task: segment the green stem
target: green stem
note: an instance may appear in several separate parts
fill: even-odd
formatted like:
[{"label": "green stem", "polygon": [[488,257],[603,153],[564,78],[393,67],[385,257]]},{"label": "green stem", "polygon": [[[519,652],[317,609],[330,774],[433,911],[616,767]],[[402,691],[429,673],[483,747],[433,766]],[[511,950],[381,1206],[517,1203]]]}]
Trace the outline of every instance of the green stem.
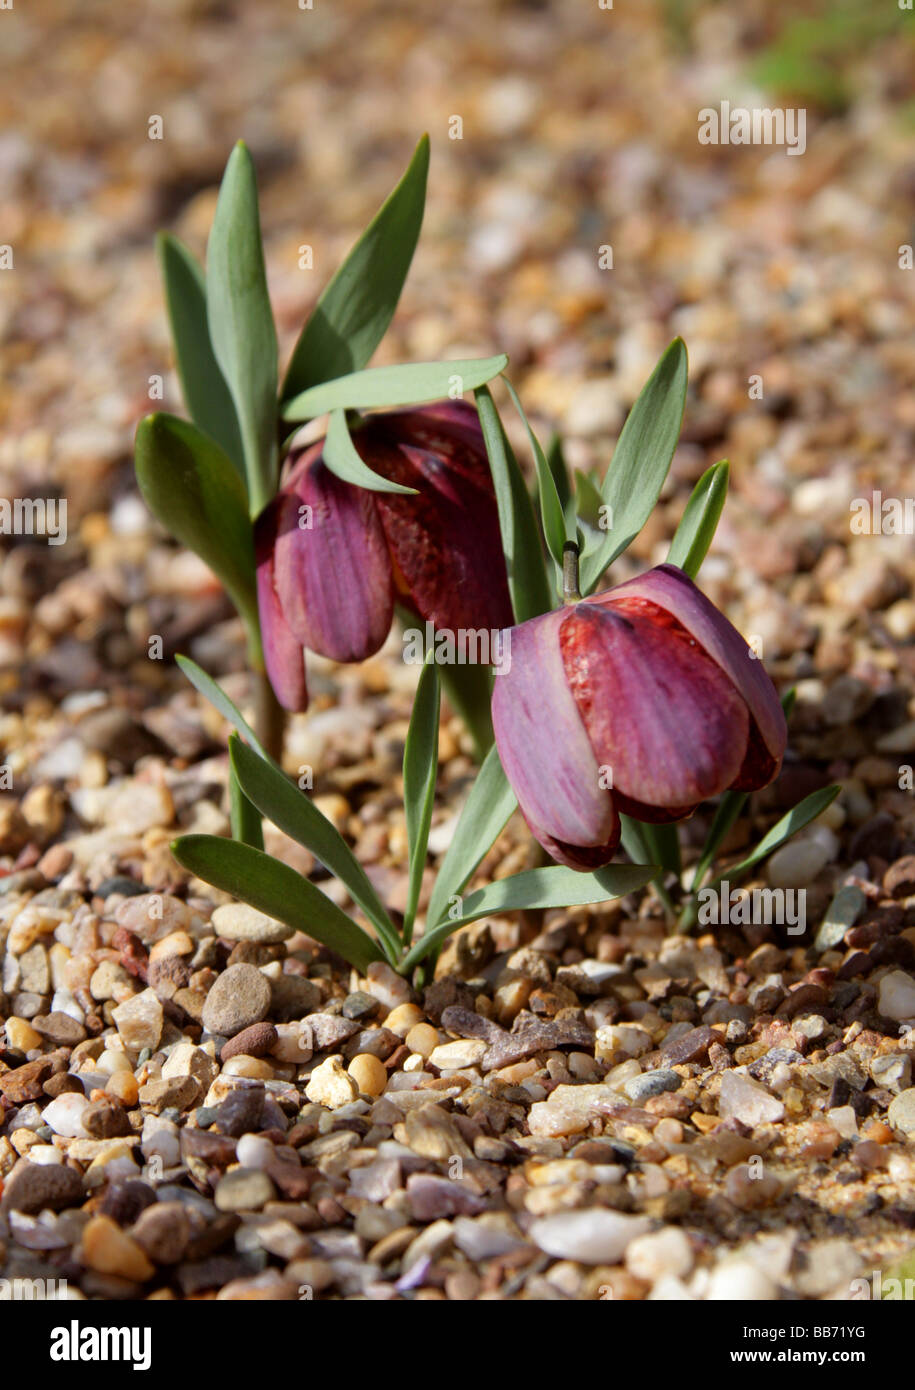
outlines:
[{"label": "green stem", "polygon": [[255,669],[255,698],[254,731],[265,750],[277,763],[281,763],[285,732],[286,714],[275,695],[266,672],[262,669]]}]

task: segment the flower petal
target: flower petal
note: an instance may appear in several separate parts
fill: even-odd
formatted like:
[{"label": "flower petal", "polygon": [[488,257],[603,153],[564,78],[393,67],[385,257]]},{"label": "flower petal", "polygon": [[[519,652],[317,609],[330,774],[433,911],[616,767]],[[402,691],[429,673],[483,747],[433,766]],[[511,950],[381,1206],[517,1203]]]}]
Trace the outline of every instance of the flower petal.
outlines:
[{"label": "flower petal", "polygon": [[374,500],[376,494],[341,481],[323,465],[318,444],[296,468],[284,492],[275,555],[275,586],[288,624],[302,645],[328,658],[343,662],[362,661],[380,648],[390,629],[393,613],[393,580],[391,564]]},{"label": "flower petal", "polygon": [[424,619],[431,620],[437,628],[496,631],[510,625],[513,620],[493,486],[476,412],[461,402],[442,402],[428,408],[369,416],[364,427],[353,434],[354,443],[367,464],[385,478],[419,490],[415,497],[380,493],[374,495],[393,560],[399,589],[409,605]]},{"label": "flower petal", "polygon": [[597,597],[603,603],[617,604],[621,599],[643,598],[672,614],[730,678],[745,701],[759,737],[751,730],[746,765],[740,772],[741,780],[748,779],[752,787],[765,786],[779,771],[787,740],[786,721],[776,690],[762,663],[750,649],[744,638],[683,571],[675,566],[664,564]]},{"label": "flower petal", "polygon": [[727,676],[669,616],[660,612],[620,612],[616,607],[583,602],[566,612],[560,630],[560,645],[567,679],[598,763],[611,767],[613,791],[648,808],[689,810],[703,800],[728,788],[738,774],[747,748],[749,720],[747,708]]},{"label": "flower petal", "polygon": [[492,708],[495,737],[503,767],[531,831],[556,859],[574,868],[593,868],[609,862],[619,840],[620,826],[610,793],[600,786],[600,772],[567,683],[559,648],[559,629],[565,614],[559,610],[510,629],[509,659],[495,678]]},{"label": "flower petal", "polygon": [[291,713],[307,709],[308,700],[303,649],[286,622],[275,588],[273,559],[281,498],[276,498],[259,517],[255,526],[256,572],[258,607],[265,666],[273,689],[281,705]]}]

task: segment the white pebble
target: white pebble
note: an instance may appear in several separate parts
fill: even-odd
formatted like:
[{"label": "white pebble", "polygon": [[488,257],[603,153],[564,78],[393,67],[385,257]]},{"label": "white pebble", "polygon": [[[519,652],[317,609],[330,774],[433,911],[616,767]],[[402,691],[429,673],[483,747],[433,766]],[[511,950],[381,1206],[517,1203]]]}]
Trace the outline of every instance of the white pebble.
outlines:
[{"label": "white pebble", "polygon": [[245,1134],[237,1141],[236,1154],[238,1162],[242,1167],[266,1170],[275,1159],[275,1151],[274,1146],[270,1139],[252,1134]]},{"label": "white pebble", "polygon": [[71,1138],[88,1138],[89,1136],[82,1123],[82,1114],[90,1103],[86,1095],[76,1092],[68,1092],[51,1101],[42,1112],[42,1120],[59,1136]]}]

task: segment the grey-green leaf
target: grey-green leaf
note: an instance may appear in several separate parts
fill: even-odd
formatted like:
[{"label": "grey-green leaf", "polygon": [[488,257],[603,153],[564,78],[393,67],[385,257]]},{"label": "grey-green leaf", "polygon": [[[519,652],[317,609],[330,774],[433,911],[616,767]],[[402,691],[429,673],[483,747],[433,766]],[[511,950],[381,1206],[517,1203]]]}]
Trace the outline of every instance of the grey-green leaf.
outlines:
[{"label": "grey-green leaf", "polygon": [[163,279],[176,365],[186,406],[196,426],[216,441],[235,465],[241,477],[245,478],[244,452],[233,400],[215,357],[210,340],[207,313],[205,276],[198,262],[178,238],[164,231],[157,237],[157,250]]},{"label": "grey-green leaf", "polygon": [[435,927],[446,914],[454,896],[460,893],[494,843],[517,806],[517,801],[502,767],[497,748],[493,745],[487,754],[472,785],[459,817],[453,837],[440,866],[432,892],[426,918],[429,927]]},{"label": "grey-green leaf", "polygon": [[237,707],[229,698],[218,684],[192,659],[180,654],[176,656],[176,663],[189,681],[248,742],[264,760],[272,761],[254,732]]},{"label": "grey-green leaf", "polygon": [[506,436],[490,391],[484,385],[474,393],[492,474],[513,611],[516,624],[546,612],[552,607],[552,590],[548,577],[532,503],[522,474]]},{"label": "grey-green leaf", "polygon": [[242,439],[252,516],[258,514],[275,495],[277,475],[277,338],[268,294],[261,237],[255,174],[251,155],[242,141],[238,143],[230,156],[221,186],[207,250],[207,315],[213,351],[234,402]]},{"label": "grey-green leaf", "polygon": [[438,745],[440,710],[440,684],[433,650],[426,657],[416,692],[403,758],[404,801],[408,849],[408,890],[403,935],[405,946],[410,943],[421,888],[433,808],[438,766]]},{"label": "grey-green leaf", "polygon": [[290,867],[249,845],[215,836],[191,834],[171,842],[172,853],[180,864],[202,880],[321,942],[339,954],[363,974],[373,961],[384,959],[380,947],[319,889]]},{"label": "grey-green leaf", "polygon": [[818,817],[831,803],[842,789],[839,785],[832,785],[809,795],[796,805],[769,830],[749,856],[727,870],[726,876],[730,881],[742,874],[773,852],[796,833]]},{"label": "grey-green leaf", "polygon": [[230,740],[230,763],[242,789],[257,809],[286,834],[310,850],[330,872],[342,882],[351,896],[375,927],[394,959],[399,948],[397,934],[380,900],[361,866],[334,826],[318,809],[310,799],[296,788],[276,764],[261,757],[233,736]]},{"label": "grey-green leaf", "polygon": [[611,508],[612,526],[603,545],[586,558],[582,568],[582,594],[594,591],[606,568],[636,537],[652,512],[668,472],[680,432],[687,390],[687,352],[682,340],[678,338],[666,350],[628,415],[601,488],[603,499]]},{"label": "grey-green leaf", "polygon": [[288,421],[303,421],[339,409],[366,409],[421,404],[459,396],[488,382],[504,370],[508,360],[505,354],[486,359],[465,359],[441,362],[394,365],[358,371],[305,390],[283,406],[282,417]]},{"label": "grey-green leaf", "polygon": [[429,136],[422,136],[407,171],[324,290],[295,347],[282,390],[284,401],[322,382],[357,371],[366,366],[391,321],[415,251],[423,217],[429,158]]},{"label": "grey-green leaf", "polygon": [[242,790],[234,771],[230,771],[229,788],[230,818],[233,838],[260,850],[264,848],[261,816]]},{"label": "grey-green leaf", "polygon": [[567,534],[565,519],[555,480],[542,448],[530,424],[521,402],[513,386],[507,378],[503,378],[507,389],[526,430],[535,462],[541,518],[545,540],[551,556],[561,571],[563,563],[563,550],[566,540],[574,540],[574,533]]},{"label": "grey-green leaf", "polygon": [[455,930],[481,917],[513,910],[583,905],[607,901],[642,888],[659,872],[657,866],[611,866],[592,873],[583,873],[564,867],[538,868],[495,882],[468,895],[459,906],[454,918],[449,918],[421,938],[407,955],[400,968],[405,974]]},{"label": "grey-green leaf", "polygon": [[681,568],[690,578],[695,579],[711,544],[727,495],[729,476],[729,462],[723,459],[705,471],[694,488],[672,542],[666,561]]},{"label": "grey-green leaf", "polygon": [[259,633],[252,531],[243,483],[233,465],[215,442],[189,422],[167,414],[152,414],[139,423],[135,443],[135,468],[139,488],[150,510],[174,537],[194,552],[218,575],[246,624],[251,640]]},{"label": "grey-green leaf", "polygon": [[325,466],[338,477],[351,484],[373,491],[416,495],[417,490],[385,479],[367,466],[356,449],[350,434],[344,409],[337,409],[330,414],[328,431],[323,445],[322,458]]}]

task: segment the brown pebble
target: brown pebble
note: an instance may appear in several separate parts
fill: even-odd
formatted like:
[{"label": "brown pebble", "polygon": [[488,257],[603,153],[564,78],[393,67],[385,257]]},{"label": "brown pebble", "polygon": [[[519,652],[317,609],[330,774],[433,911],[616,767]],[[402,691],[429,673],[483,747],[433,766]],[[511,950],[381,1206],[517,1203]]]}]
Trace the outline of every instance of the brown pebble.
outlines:
[{"label": "brown pebble", "polygon": [[243,1054],[258,1058],[266,1055],[277,1040],[278,1035],[274,1024],[265,1021],[251,1025],[225,1043],[220,1052],[220,1060],[224,1063],[236,1055]]}]

